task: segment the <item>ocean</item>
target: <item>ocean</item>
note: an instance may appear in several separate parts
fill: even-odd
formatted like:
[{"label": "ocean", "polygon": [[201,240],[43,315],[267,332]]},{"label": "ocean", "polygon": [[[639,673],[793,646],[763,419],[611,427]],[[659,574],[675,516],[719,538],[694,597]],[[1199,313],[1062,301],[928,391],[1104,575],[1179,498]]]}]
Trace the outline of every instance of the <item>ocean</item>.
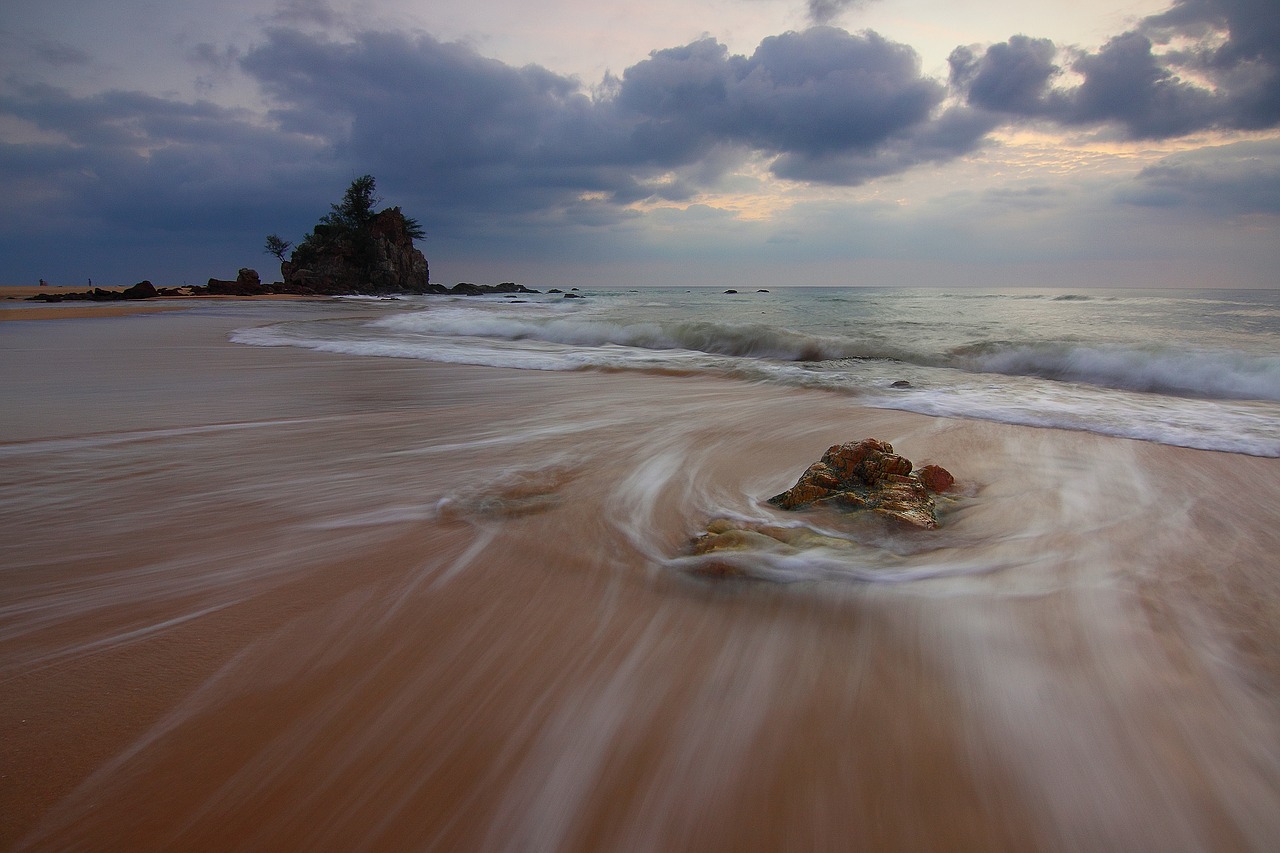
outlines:
[{"label": "ocean", "polygon": [[707,375],[754,382],[822,389],[854,397],[860,405],[942,416],[1071,429],[1187,447],[1273,457],[1280,456],[1280,290],[1222,291],[1089,290],[1071,293],[1030,289],[990,291],[932,289],[786,288],[728,293],[719,288],[601,289],[574,291],[575,299],[558,294],[475,297],[421,297],[376,301],[379,316],[339,321],[290,321],[236,331],[231,339],[242,344],[303,346],[323,351],[537,370],[618,370]]}]

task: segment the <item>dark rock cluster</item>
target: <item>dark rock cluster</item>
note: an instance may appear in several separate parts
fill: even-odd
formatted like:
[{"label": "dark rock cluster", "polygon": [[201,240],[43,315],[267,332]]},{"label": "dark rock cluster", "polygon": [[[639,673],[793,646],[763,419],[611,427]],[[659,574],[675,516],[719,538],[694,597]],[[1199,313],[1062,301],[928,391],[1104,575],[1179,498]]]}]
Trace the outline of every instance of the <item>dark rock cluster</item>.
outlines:
[{"label": "dark rock cluster", "polygon": [[53,303],[68,301],[89,301],[102,302],[147,299],[163,295],[176,295],[178,289],[166,288],[158,289],[147,279],[121,291],[93,288],[84,292],[61,293],[41,293],[31,297],[28,301],[35,301]]}]

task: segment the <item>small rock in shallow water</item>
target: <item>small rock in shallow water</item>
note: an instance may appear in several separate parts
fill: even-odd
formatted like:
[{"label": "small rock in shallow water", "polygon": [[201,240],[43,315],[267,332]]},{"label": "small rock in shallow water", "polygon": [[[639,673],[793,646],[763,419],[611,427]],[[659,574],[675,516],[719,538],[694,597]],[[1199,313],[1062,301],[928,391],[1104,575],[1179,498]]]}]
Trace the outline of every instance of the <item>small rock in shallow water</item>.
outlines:
[{"label": "small rock in shallow water", "polygon": [[946,491],[954,485],[955,479],[946,469],[936,465],[926,465],[919,469],[917,473],[927,489],[935,493],[941,493]]},{"label": "small rock in shallow water", "polygon": [[[891,444],[873,439],[831,446],[819,461],[810,466],[791,489],[769,499],[769,503],[787,511],[821,507],[849,513],[864,511],[921,529],[935,529],[939,526],[933,494],[948,490],[955,482],[951,474],[939,466],[928,465],[914,472],[911,461],[893,452]],[[725,561],[699,562],[696,573],[718,577],[738,577],[746,574],[730,555],[736,552],[791,554],[816,548],[846,550],[853,546],[849,540],[828,536],[804,526],[788,526],[720,518],[709,522],[704,533],[693,540],[691,549],[694,556],[724,553]]]},{"label": "small rock in shallow water", "polygon": [[[791,489],[770,499],[770,504],[792,511],[814,505],[828,505],[848,511],[866,510],[926,529],[937,528],[936,511],[928,484],[919,473],[912,473],[912,462],[894,452],[890,444],[873,439],[836,445],[828,449],[820,461],[810,466]],[[928,481],[938,486],[932,491],[943,491],[954,482],[946,470],[930,465]]]}]

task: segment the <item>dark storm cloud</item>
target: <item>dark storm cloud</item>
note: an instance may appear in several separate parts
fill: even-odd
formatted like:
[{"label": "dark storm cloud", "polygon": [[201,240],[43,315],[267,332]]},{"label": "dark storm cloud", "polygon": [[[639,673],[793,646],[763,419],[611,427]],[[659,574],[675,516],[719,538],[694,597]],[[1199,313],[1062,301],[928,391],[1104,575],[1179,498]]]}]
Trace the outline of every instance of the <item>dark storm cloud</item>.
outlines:
[{"label": "dark storm cloud", "polygon": [[[493,241],[618,224],[635,215],[625,205],[648,198],[687,202],[702,191],[727,188],[748,158],[763,163],[782,179],[851,186],[972,152],[998,124],[1034,119],[1074,126],[1118,126],[1133,137],[1167,137],[1199,129],[1272,127],[1279,123],[1275,24],[1257,0],[1186,0],[1090,53],[1068,53],[1048,41],[1020,36],[984,49],[960,48],[951,57],[953,91],[964,94],[964,103],[948,102],[946,85],[921,74],[915,51],[877,35],[823,27],[765,38],[751,54],[734,54],[713,38],[658,51],[589,92],[579,81],[534,65],[515,67],[424,35],[366,31],[338,38],[315,26],[338,25],[324,2],[299,0],[282,5],[278,25],[250,50],[197,43],[189,57],[202,71],[246,73],[270,104],[266,115],[195,101],[115,90],[84,96],[11,78],[0,81],[0,119],[15,130],[0,147],[0,190],[10,202],[0,213],[2,253],[42,227],[99,240],[180,233],[196,244],[212,231],[256,255],[267,230],[299,238],[355,175],[373,173],[388,204],[403,204],[430,232]],[[1172,160],[1144,172],[1123,198],[1126,203],[1191,207],[1199,197],[1213,210],[1269,210],[1276,160],[1237,159]],[[1212,90],[1178,76],[1186,68],[1215,83]],[[1061,85],[1067,69],[1080,75],[1078,86]]]},{"label": "dark storm cloud", "polygon": [[189,103],[136,93],[113,91],[82,98],[45,85],[15,86],[0,98],[0,113],[26,122],[46,135],[41,141],[0,144],[0,186],[8,198],[28,203],[7,205],[3,215],[8,227],[18,230],[37,229],[42,221],[75,221],[104,230],[187,231],[216,225],[225,228],[252,221],[261,197],[289,198],[288,176],[301,171],[313,174],[323,156],[313,141],[257,125],[249,114],[203,102]]},{"label": "dark storm cloud", "polygon": [[1133,185],[1120,191],[1121,200],[1132,204],[1151,207],[1188,208],[1229,215],[1259,213],[1280,214],[1280,142],[1246,142],[1172,155],[1140,171]]},{"label": "dark storm cloud", "polygon": [[639,160],[623,126],[581,92],[577,81],[532,65],[519,69],[481,56],[464,45],[442,43],[426,36],[366,32],[349,41],[337,41],[284,28],[271,31],[265,44],[247,54],[241,66],[260,83],[275,103],[271,116],[286,130],[322,136],[340,158],[377,175],[384,184],[405,187],[443,217],[467,210],[515,215],[573,202],[581,193],[634,193],[635,178],[620,166]]},{"label": "dark storm cloud", "polygon": [[852,34],[831,27],[765,38],[751,57],[732,56],[713,39],[658,53],[626,71],[617,103],[649,123],[660,135],[671,130],[673,140],[705,140],[742,144],[761,151],[804,156],[843,151],[865,152],[909,128],[925,123],[946,92],[938,82],[920,76],[917,56],[911,48],[888,41],[874,33]]},{"label": "dark storm cloud", "polygon": [[[957,48],[950,58],[953,85],[965,94],[969,105],[1013,116],[1049,119],[1068,126],[1115,125],[1132,138],[1168,138],[1206,129],[1261,129],[1280,125],[1280,26],[1274,0],[1182,0],[1165,13],[1145,19],[1135,30],[1115,36],[1095,52],[1077,54],[1069,67],[1084,79],[1076,87],[1060,88],[1053,85],[1063,70],[1056,62],[1061,52],[1050,40],[1017,36],[979,52],[972,48]],[[1190,47],[1163,49],[1174,37],[1189,41]],[[1208,80],[1210,87],[1187,79],[1188,73]]]},{"label": "dark storm cloud", "polygon": [[963,107],[952,107],[944,112],[935,120],[911,127],[888,138],[871,150],[831,150],[812,152],[798,151],[781,155],[774,163],[771,170],[780,177],[799,181],[839,185],[857,185],[877,178],[900,173],[925,163],[952,160],[977,148],[998,122],[991,114]]},{"label": "dark storm cloud", "polygon": [[797,179],[852,184],[927,160],[954,157],[977,144],[990,123],[979,129],[971,122],[932,118],[946,91],[940,83],[921,76],[914,51],[872,33],[854,35],[830,27],[766,38],[751,56],[734,55],[712,38],[657,52],[624,72],[594,98],[584,94],[579,82],[535,66],[517,68],[483,57],[464,45],[390,33],[363,33],[345,42],[287,29],[271,30],[267,42],[245,56],[242,65],[275,101],[274,118],[287,130],[322,135],[354,162],[405,185],[436,206],[521,213],[577,203],[580,196],[592,194],[621,204],[651,196],[681,200],[714,183],[750,151],[776,158],[776,171]]}]

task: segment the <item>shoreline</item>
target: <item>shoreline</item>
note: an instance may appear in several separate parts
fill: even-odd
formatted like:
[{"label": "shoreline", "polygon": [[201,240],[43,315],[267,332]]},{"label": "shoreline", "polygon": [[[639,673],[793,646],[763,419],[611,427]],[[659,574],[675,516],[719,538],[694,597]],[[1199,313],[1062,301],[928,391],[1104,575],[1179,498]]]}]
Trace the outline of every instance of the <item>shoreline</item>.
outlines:
[{"label": "shoreline", "polygon": [[[34,302],[31,298],[42,294],[57,295],[83,292],[82,288],[70,286],[11,286],[0,288],[0,322],[31,320],[82,319],[101,317],[115,317],[180,310],[201,302],[230,300],[267,301],[328,300],[327,296],[305,296],[290,294],[271,294],[252,296],[211,295],[161,296],[136,300],[101,302],[82,300],[53,303]],[[128,288],[123,286],[97,288],[113,292],[123,292]],[[21,307],[8,304],[21,301]]]},{"label": "shoreline", "polygon": [[[13,401],[0,447],[0,526],[7,556],[0,594],[12,617],[0,640],[0,725],[19,735],[0,745],[0,847],[56,849],[122,844],[134,849],[496,847],[747,850],[830,845],[870,849],[1260,848],[1277,830],[1280,672],[1268,652],[1280,643],[1280,593],[1272,570],[1280,545],[1269,511],[1280,499],[1280,462],[1087,434],[869,409],[828,393],[690,377],[527,371],[233,345],[226,335],[253,318],[165,313],[98,324],[8,329],[0,385]],[[937,461],[971,491],[932,541],[893,539],[865,550],[864,565],[919,581],[706,584],[667,567],[712,512],[750,514],[837,440],[885,439],[918,464]],[[363,309],[334,303],[307,315],[340,317]]]}]

